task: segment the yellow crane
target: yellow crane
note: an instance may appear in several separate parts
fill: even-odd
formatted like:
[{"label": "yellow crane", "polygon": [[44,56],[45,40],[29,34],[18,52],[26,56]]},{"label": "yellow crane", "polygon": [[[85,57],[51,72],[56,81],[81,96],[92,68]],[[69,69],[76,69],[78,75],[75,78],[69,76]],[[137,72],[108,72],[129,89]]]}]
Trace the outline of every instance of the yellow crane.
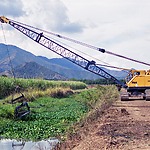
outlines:
[{"label": "yellow crane", "polygon": [[97,50],[103,53],[111,54],[112,55],[126,59],[139,63],[141,63],[150,66],[150,64],[130,58],[128,57],[113,53],[102,48],[97,47],[78,41],[58,34],[50,32],[45,31],[16,21],[7,18],[1,15],[0,19],[1,23],[6,23],[10,25],[37,43],[65,58],[75,64],[89,71],[106,79],[114,82],[120,88],[124,88],[124,90],[121,90],[121,100],[129,100],[133,98],[139,98],[139,97],[146,100],[150,100],[150,96],[149,92],[150,86],[150,70],[130,70],[129,73],[126,78],[126,83],[124,83],[117,79],[97,65],[95,61],[91,60],[91,61],[86,59],[78,54],[77,54],[73,52],[69,49],[56,42],[52,40],[48,37],[44,35],[44,32],[55,36],[59,38],[62,38],[69,41],[74,42],[83,46]]}]

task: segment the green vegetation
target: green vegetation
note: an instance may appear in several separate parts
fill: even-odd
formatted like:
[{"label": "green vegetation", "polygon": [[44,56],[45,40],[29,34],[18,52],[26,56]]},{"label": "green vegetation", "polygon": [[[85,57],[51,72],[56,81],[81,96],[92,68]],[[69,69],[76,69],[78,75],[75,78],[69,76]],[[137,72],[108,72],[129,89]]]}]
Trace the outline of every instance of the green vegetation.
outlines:
[{"label": "green vegetation", "polygon": [[[15,107],[19,105],[18,103],[12,105],[12,104],[7,103],[7,100],[0,100],[0,121],[1,119],[0,126],[0,137],[16,139],[30,140],[34,140],[34,141],[38,140],[45,139],[52,137],[59,137],[64,138],[68,132],[73,132],[73,127],[74,129],[75,124],[79,123],[86,119],[88,116],[97,117],[90,115],[96,112],[97,108],[101,108],[104,103],[110,103],[117,98],[118,94],[115,86],[109,86],[105,87],[101,86],[97,86],[96,88],[86,89],[81,91],[76,92],[69,88],[64,88],[61,83],[59,89],[57,85],[55,90],[50,92],[50,89],[42,90],[41,91],[38,89],[37,94],[34,99],[28,101],[31,111],[31,113],[27,116],[21,119],[14,119],[14,111]],[[32,95],[36,93],[34,89]],[[40,95],[40,91],[42,94]]]},{"label": "green vegetation", "polygon": [[2,137],[9,138],[21,139],[32,140],[39,140],[44,139],[55,136],[55,137],[66,132],[70,125],[79,120],[84,113],[87,112],[87,107],[78,102],[73,98],[64,98],[60,99],[47,97],[42,97],[44,98],[40,98],[33,102],[29,104],[31,108],[31,113],[28,117],[23,119],[24,120],[14,120],[13,117],[13,111],[12,113],[13,107],[11,106],[7,107],[9,106],[3,107],[2,104],[0,108],[1,110],[0,117],[2,121],[0,123],[1,128],[0,129],[0,134]]},{"label": "green vegetation", "polygon": [[[115,86],[116,83],[114,81],[106,79],[100,78],[98,79],[93,80],[87,79],[80,79],[82,80],[72,79],[75,81],[80,81],[89,85],[93,84],[96,85],[100,85],[98,84],[103,85],[108,85],[112,84],[110,85],[114,84]],[[123,79],[119,80],[123,83],[126,81]]]},{"label": "green vegetation", "polygon": [[80,81],[89,85],[92,84],[96,84],[94,85],[98,84],[97,85],[99,84],[102,85],[115,84],[112,80],[105,79],[101,78],[93,80],[87,79],[80,79],[82,80],[72,79],[72,80],[76,81]]},{"label": "green vegetation", "polygon": [[4,98],[4,97],[9,95],[15,91],[18,85],[22,92],[23,91],[27,90],[29,91],[34,89],[39,90],[45,90],[49,88],[55,88],[60,87],[65,88],[69,88],[73,90],[79,89],[83,89],[86,88],[87,85],[85,83],[77,81],[53,81],[38,79],[21,79],[23,78],[18,79],[18,78],[14,80],[13,78],[2,77],[1,75],[0,80],[0,98]]}]

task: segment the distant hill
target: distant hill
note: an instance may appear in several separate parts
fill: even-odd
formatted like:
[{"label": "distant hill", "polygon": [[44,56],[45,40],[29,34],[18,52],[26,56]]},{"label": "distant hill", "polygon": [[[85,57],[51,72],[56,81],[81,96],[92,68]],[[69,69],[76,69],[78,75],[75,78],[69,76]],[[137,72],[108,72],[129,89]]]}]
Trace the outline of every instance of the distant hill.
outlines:
[{"label": "distant hill", "polygon": [[[60,74],[50,70],[47,68],[40,65],[35,62],[28,62],[15,68],[15,74],[17,77],[24,78],[42,78],[50,80],[52,79],[57,80],[67,80],[67,78],[61,75]],[[36,72],[35,70],[36,67]]]},{"label": "distant hill", "polygon": [[[55,58],[49,59],[45,57],[41,56],[37,56],[45,60],[46,61],[50,62],[50,63],[59,65],[64,67],[68,69],[79,71],[81,71],[81,70],[87,73],[88,75],[89,73],[89,72],[84,70],[84,69],[71,62],[70,61],[65,59],[66,58]],[[120,71],[105,69],[107,68],[102,67],[102,69],[115,77],[119,79],[122,79],[126,77],[127,73],[124,71]],[[95,76],[94,74],[94,78],[100,78],[99,76]],[[92,75],[93,77],[93,72]]]},{"label": "distant hill", "polygon": [[[40,56],[36,56],[33,54],[17,47],[12,45],[8,45],[9,54],[11,61],[12,64],[15,71],[15,75],[18,77],[25,77],[25,78],[29,77],[38,78],[36,77],[41,77],[49,79],[72,79],[70,78],[79,79],[97,79],[101,77],[99,76],[89,72],[67,60],[63,58],[57,58],[49,59],[45,57]],[[8,58],[8,53],[7,48],[5,44],[0,44],[0,75],[5,74],[11,76],[10,71],[11,70],[9,56]],[[110,70],[103,68],[104,70],[117,78],[123,78],[127,75],[123,72],[119,71]]]},{"label": "distant hill", "polygon": [[82,71],[80,70],[84,70],[83,69],[75,64],[64,58],[55,58],[49,59],[45,57],[41,56],[37,56],[40,58],[44,59],[44,60],[53,64],[58,64],[56,65],[62,66],[68,69],[77,70]]}]

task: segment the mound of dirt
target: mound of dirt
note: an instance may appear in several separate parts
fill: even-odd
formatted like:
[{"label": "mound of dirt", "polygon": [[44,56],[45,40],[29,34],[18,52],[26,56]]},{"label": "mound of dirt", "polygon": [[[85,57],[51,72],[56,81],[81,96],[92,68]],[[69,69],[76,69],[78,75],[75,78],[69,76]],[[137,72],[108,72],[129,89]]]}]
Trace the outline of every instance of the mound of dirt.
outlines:
[{"label": "mound of dirt", "polygon": [[99,117],[97,120],[90,122],[82,127],[80,129],[78,132],[68,138],[68,140],[63,143],[58,149],[65,150],[120,150],[150,150],[150,102],[141,100],[122,102],[118,100],[118,101],[113,104],[110,108],[104,111],[102,117]]}]

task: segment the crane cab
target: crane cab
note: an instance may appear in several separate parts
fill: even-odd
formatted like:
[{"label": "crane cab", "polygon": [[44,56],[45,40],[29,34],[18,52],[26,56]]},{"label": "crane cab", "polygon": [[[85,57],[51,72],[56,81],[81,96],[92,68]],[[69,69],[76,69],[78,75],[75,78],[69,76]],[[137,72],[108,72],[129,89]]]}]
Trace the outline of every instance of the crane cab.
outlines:
[{"label": "crane cab", "polygon": [[129,97],[135,98],[135,97],[137,98],[142,97],[143,99],[150,100],[150,94],[147,93],[150,93],[150,91],[147,89],[150,89],[150,70],[131,70],[127,76],[126,79],[126,84],[127,88],[126,93],[124,92],[125,93],[121,95],[121,100],[125,100],[131,98]]},{"label": "crane cab", "polygon": [[150,70],[146,71],[147,70],[131,70],[126,79],[126,84],[128,88],[150,88]]}]

